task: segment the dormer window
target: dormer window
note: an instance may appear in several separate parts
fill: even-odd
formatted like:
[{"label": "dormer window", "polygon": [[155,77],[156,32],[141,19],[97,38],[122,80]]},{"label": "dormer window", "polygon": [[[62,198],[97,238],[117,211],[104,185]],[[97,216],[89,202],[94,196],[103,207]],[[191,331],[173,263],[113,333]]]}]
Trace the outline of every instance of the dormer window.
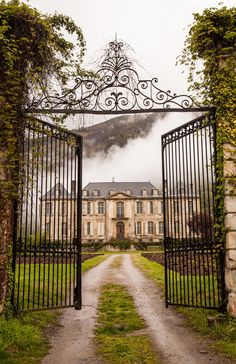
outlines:
[{"label": "dormer window", "polygon": [[126,194],[131,195],[132,194],[132,190],[131,189],[127,189],[125,190]]},{"label": "dormer window", "polygon": [[94,191],[93,189],[93,196],[99,196],[99,190],[95,189]]},{"label": "dormer window", "polygon": [[83,196],[88,196],[89,195],[88,190],[83,190]]},{"label": "dormer window", "polygon": [[156,189],[152,189],[152,195],[157,196],[158,194],[158,190]]},{"label": "dormer window", "polygon": [[115,189],[111,188],[113,189],[110,189],[109,194],[112,195],[116,192]]},{"label": "dormer window", "polygon": [[142,189],[141,192],[142,197],[143,196],[147,196],[147,189]]}]

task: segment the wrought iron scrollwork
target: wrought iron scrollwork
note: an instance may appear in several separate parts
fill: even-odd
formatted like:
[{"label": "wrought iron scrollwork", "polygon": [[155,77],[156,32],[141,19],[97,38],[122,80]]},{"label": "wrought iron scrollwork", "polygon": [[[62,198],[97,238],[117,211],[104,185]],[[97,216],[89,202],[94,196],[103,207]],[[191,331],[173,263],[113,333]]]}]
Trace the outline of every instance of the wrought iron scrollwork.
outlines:
[{"label": "wrought iron scrollwork", "polygon": [[132,112],[136,111],[150,111],[158,109],[168,110],[175,109],[182,109],[201,108],[190,96],[173,94],[169,91],[164,91],[158,87],[158,79],[154,78],[150,80],[140,80],[137,71],[132,68],[132,63],[128,58],[123,49],[124,44],[116,40],[109,43],[108,50],[104,59],[101,64],[101,67],[93,78],[76,78],[74,87],[68,91],[61,94],[48,95],[33,103],[30,110],[51,110],[60,109],[65,110],[71,109],[86,113]]}]

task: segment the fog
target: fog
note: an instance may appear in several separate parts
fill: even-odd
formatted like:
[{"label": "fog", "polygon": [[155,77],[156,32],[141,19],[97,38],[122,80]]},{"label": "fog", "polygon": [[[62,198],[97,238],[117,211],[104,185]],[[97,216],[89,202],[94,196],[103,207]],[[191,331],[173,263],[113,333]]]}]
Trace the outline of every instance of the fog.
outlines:
[{"label": "fog", "polygon": [[100,153],[94,158],[84,158],[83,165],[83,186],[90,182],[101,182],[110,181],[114,178],[115,181],[150,181],[157,187],[161,188],[162,175],[161,152],[161,135],[193,119],[196,115],[190,112],[184,113],[167,113],[164,119],[156,121],[148,135],[144,138],[140,137],[134,140],[130,140],[126,146],[122,148],[115,146],[112,147],[107,155]]}]

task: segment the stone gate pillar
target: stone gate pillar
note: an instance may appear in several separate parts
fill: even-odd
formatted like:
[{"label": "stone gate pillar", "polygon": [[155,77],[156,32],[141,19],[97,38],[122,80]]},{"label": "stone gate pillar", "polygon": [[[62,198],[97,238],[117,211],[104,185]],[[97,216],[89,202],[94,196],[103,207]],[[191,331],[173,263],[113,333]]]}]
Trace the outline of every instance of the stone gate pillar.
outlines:
[{"label": "stone gate pillar", "polygon": [[229,144],[225,144],[224,149],[224,167],[225,189],[224,206],[225,204],[225,217],[226,237],[226,252],[225,275],[225,279],[227,298],[227,311],[231,316],[236,317],[236,147]]}]

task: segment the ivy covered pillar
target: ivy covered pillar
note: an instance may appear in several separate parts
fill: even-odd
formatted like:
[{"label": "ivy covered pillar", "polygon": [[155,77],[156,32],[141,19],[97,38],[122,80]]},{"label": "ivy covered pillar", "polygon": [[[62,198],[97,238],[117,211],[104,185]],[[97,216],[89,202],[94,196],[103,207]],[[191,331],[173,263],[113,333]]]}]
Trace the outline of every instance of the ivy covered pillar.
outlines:
[{"label": "ivy covered pillar", "polygon": [[205,9],[202,14],[194,14],[194,22],[190,29],[185,45],[181,60],[182,64],[190,66],[190,71],[189,80],[191,83],[191,89],[195,91],[205,105],[212,105],[215,109],[215,118],[217,122],[216,154],[215,156],[217,176],[216,187],[216,197],[215,212],[217,219],[215,226],[216,237],[219,242],[225,241],[225,281],[227,308],[229,314],[236,317],[236,91],[236,56],[236,7],[228,8],[224,6],[219,9],[213,8]]},{"label": "ivy covered pillar", "polygon": [[231,316],[236,317],[236,147],[231,144],[224,144],[224,168],[225,190],[224,202],[225,212],[226,243],[226,250],[225,273],[225,279],[227,299],[227,311]]}]

